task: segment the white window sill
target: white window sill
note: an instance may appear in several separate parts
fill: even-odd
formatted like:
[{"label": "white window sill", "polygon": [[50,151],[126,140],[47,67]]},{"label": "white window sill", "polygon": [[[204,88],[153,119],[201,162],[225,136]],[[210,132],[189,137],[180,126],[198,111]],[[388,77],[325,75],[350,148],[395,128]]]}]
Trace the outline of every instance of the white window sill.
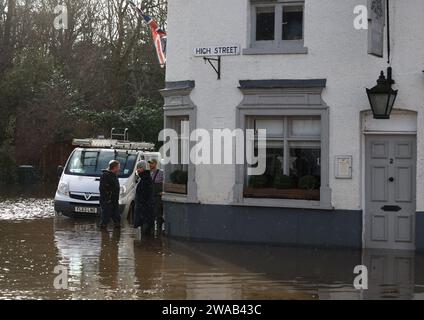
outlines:
[{"label": "white window sill", "polygon": [[162,196],[162,201],[166,202],[185,203],[197,204],[199,202],[189,200],[187,195],[185,194],[184,194],[165,193]]},{"label": "white window sill", "polygon": [[250,47],[243,49],[243,54],[248,55],[253,55],[276,54],[308,54],[308,48],[304,46],[304,40],[285,40],[280,42],[274,41],[260,41],[251,43]]},{"label": "white window sill", "polygon": [[301,46],[303,47],[252,47],[243,49],[243,54],[246,55],[266,55],[287,54],[306,54],[308,53],[308,49],[309,48]]}]

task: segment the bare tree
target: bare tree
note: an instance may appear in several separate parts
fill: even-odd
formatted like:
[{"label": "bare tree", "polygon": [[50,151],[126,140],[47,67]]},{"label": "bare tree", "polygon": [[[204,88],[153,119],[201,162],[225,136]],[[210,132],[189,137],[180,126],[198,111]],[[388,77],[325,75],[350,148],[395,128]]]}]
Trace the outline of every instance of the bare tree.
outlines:
[{"label": "bare tree", "polygon": [[[164,84],[164,71],[159,65],[151,38],[150,29],[131,8],[125,0],[0,0],[0,146],[18,141],[16,153],[19,162],[38,163],[42,157],[41,151],[48,145],[62,141],[71,135],[78,135],[82,128],[66,120],[65,113],[69,108],[78,107],[99,112],[119,109],[135,105],[140,98],[144,97],[154,101],[162,101],[158,91]],[[143,0],[138,2],[146,13],[152,16],[162,27],[166,29],[166,0]],[[61,3],[66,5],[68,12],[68,28],[64,30],[55,30],[53,23],[55,17],[54,8]]]}]

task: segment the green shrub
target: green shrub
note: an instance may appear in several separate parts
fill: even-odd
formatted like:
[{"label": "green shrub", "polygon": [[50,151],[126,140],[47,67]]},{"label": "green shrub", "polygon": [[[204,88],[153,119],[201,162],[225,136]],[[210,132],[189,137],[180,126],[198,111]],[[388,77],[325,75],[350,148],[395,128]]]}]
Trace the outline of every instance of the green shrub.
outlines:
[{"label": "green shrub", "polygon": [[299,179],[298,186],[301,189],[307,190],[311,190],[315,189],[317,182],[316,178],[314,176],[308,175],[307,176],[303,176],[303,177]]},{"label": "green shrub", "polygon": [[280,174],[276,176],[273,183],[273,186],[278,189],[289,189],[293,186],[293,182],[291,177],[290,177],[286,175]]},{"label": "green shrub", "polygon": [[249,180],[249,187],[256,188],[264,188],[267,184],[268,180],[266,176],[262,175],[263,176],[251,176]]},{"label": "green shrub", "polygon": [[105,136],[109,136],[111,128],[129,128],[130,139],[134,141],[142,141],[156,143],[157,149],[163,143],[158,141],[159,132],[163,129],[163,110],[162,105],[145,98],[140,98],[134,106],[125,107],[118,110],[105,110],[101,111],[93,110],[83,105],[76,107],[76,106],[66,111],[67,118],[71,121],[88,123],[93,132],[94,137],[102,132]]},{"label": "green shrub", "polygon": [[175,184],[187,184],[188,180],[188,173],[187,171],[179,170],[174,170],[170,175],[171,182]]}]

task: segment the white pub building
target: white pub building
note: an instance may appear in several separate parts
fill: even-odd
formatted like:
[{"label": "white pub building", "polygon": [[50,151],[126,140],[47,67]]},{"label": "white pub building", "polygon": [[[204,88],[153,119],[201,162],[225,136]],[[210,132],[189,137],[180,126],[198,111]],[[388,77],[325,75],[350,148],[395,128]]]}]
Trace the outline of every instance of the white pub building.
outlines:
[{"label": "white pub building", "polygon": [[424,250],[424,0],[388,0],[366,0],[170,0],[168,6],[168,33],[166,87],[162,91],[165,101],[165,127],[179,130],[181,122],[188,121],[190,130],[205,129],[212,134],[213,129],[266,129],[266,169],[264,175],[248,176],[248,164],[170,164],[165,167],[164,211],[169,235],[189,239],[308,246]]}]

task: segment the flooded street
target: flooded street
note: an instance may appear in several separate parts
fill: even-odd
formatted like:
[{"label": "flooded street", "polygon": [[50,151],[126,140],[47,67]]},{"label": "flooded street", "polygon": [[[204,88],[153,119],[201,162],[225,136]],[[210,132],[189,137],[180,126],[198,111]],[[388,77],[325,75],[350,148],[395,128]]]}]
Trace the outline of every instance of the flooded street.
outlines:
[{"label": "flooded street", "polygon": [[[345,250],[327,250],[210,243],[189,242],[165,238],[137,240],[133,229],[127,225],[120,231],[99,232],[95,220],[73,220],[63,217],[55,217],[51,199],[36,197],[29,198],[0,199],[0,299],[384,299],[424,299],[424,259],[421,255],[405,252],[364,252]],[[354,266],[363,264],[369,267],[369,290],[359,291],[353,288]],[[68,272],[68,290],[58,290],[54,288],[55,266],[64,266]]]}]

